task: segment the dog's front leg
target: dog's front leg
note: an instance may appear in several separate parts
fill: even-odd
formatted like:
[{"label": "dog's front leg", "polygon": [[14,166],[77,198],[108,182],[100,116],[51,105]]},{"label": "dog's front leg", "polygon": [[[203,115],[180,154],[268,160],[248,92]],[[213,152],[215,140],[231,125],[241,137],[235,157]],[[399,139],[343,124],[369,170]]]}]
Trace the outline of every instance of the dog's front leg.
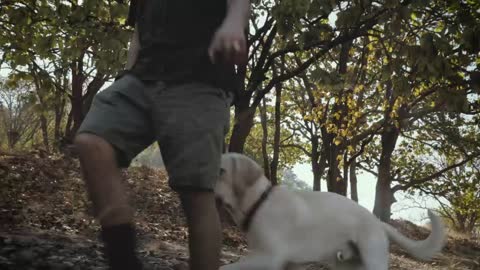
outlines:
[{"label": "dog's front leg", "polygon": [[283,267],[283,261],[270,254],[252,254],[246,256],[242,258],[238,261],[234,263],[226,265],[220,267],[220,270],[281,270]]}]

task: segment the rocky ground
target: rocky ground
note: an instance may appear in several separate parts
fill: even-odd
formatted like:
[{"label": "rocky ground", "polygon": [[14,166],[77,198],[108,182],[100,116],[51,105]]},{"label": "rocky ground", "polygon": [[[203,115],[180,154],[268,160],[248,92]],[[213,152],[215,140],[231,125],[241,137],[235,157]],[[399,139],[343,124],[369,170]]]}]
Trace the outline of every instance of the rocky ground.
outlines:
[{"label": "rocky ground", "polygon": [[[49,155],[43,152],[37,151],[26,154],[9,155],[0,155],[0,269],[106,269],[101,253],[101,244],[97,239],[98,225],[93,221],[88,212],[89,206],[80,177],[78,164],[76,160],[59,155]],[[166,186],[166,176],[163,171],[142,167],[136,167],[124,172],[124,176],[131,191],[132,202],[138,210],[136,216],[141,256],[148,269],[178,269],[183,267],[188,257],[186,249],[187,232],[176,195]],[[457,238],[450,238],[442,256],[429,263],[422,263],[409,258],[405,253],[393,246],[391,269],[480,269],[480,244],[478,240]],[[224,245],[221,262],[225,264],[237,260],[245,251],[245,241],[239,231],[224,218]],[[418,239],[426,237],[428,230],[405,221],[393,221],[394,226],[410,237]],[[310,269],[319,269],[319,266],[311,266]]]}]

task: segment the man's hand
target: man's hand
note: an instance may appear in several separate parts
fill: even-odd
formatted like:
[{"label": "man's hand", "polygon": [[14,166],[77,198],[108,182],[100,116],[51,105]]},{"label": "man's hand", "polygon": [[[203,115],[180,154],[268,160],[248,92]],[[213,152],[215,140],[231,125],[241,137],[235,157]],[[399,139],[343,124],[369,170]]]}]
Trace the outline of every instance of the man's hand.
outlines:
[{"label": "man's hand", "polygon": [[227,20],[221,25],[214,35],[212,40],[208,51],[210,59],[213,63],[218,62],[222,62],[230,64],[243,64],[246,60],[247,56],[246,47],[246,39],[243,26]]},{"label": "man's hand", "polygon": [[247,60],[247,50],[246,39],[244,30],[247,25],[250,8],[250,0],[226,0],[228,3],[228,10],[227,15],[223,23],[217,30],[213,37],[208,51],[210,59],[213,63],[218,62],[222,62],[230,64],[245,64]]}]

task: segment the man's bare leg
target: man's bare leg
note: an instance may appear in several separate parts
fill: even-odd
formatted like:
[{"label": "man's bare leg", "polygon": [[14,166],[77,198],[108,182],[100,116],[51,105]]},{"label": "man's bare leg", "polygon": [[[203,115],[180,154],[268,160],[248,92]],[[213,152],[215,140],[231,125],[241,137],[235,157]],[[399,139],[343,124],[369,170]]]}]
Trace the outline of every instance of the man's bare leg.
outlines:
[{"label": "man's bare leg", "polygon": [[205,191],[181,191],[179,194],[186,217],[189,230],[190,270],[215,270],[219,269],[220,259],[220,251],[222,239],[221,225],[219,215],[216,206],[215,198],[213,192]]},{"label": "man's bare leg", "polygon": [[114,148],[105,140],[95,135],[83,133],[76,136],[75,141],[75,145],[79,154],[81,166],[89,197],[93,204],[94,213],[102,228],[101,235],[105,245],[105,252],[111,269],[123,269],[134,270],[141,269],[141,265],[135,255],[135,233],[133,223],[132,225],[133,212],[128,203],[127,196],[121,177],[120,171],[117,165]]}]

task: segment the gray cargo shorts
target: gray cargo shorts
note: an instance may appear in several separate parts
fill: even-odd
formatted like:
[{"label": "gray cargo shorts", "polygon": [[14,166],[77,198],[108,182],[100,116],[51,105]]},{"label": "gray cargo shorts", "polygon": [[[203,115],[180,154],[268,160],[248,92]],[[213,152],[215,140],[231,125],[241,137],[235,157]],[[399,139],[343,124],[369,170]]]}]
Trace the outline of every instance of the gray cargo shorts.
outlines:
[{"label": "gray cargo shorts", "polygon": [[231,97],[226,91],[203,83],[190,83],[168,86],[161,82],[154,82],[146,84],[132,75],[127,74],[103,91],[99,92],[95,97],[92,105],[78,132],[95,134],[109,142],[116,150],[119,167],[128,167],[133,158],[150,145],[156,141],[159,145],[169,178],[169,185],[174,189],[194,189],[213,190],[220,171],[220,161],[223,150],[224,138],[229,128]]}]

